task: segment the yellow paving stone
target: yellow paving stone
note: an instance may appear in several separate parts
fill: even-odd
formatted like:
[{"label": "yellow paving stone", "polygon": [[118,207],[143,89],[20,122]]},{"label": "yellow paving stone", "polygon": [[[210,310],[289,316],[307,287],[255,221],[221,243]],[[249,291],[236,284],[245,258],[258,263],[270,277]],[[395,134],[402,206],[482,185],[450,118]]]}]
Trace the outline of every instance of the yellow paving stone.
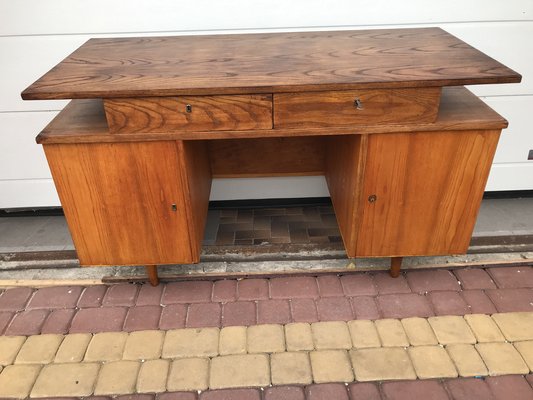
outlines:
[{"label": "yellow paving stone", "polygon": [[220,332],[219,345],[219,352],[221,355],[240,354],[245,354],[247,347],[246,343],[247,329],[245,326],[230,326],[222,328]]},{"label": "yellow paving stone", "polygon": [[486,342],[504,342],[505,338],[498,327],[494,321],[489,315],[481,314],[471,314],[463,316],[470,327],[477,341],[481,343]]},{"label": "yellow paving stone", "polygon": [[314,351],[309,353],[310,357],[313,379],[315,383],[339,382],[350,382],[354,380],[354,376],[347,352],[344,350],[323,350],[319,351]]},{"label": "yellow paving stone", "polygon": [[270,374],[269,357],[265,354],[248,354],[244,355],[233,355],[216,357],[211,360],[211,364],[209,378],[209,388],[214,389],[244,387],[262,387],[270,385]]},{"label": "yellow paving stone", "polygon": [[287,350],[290,351],[298,351],[313,350],[314,348],[311,325],[307,323],[292,323],[285,325],[285,334]]},{"label": "yellow paving stone", "polygon": [[0,365],[4,366],[9,365],[13,363],[20,349],[26,340],[26,336],[0,336]]},{"label": "yellow paving stone", "polygon": [[454,378],[458,376],[457,371],[449,355],[443,347],[437,345],[435,346],[417,346],[408,348],[408,352],[414,367],[417,376],[422,379],[439,378]]},{"label": "yellow paving stone", "polygon": [[505,313],[493,314],[492,317],[500,329],[507,340],[512,342],[517,341],[533,340],[533,312],[517,312],[513,313]]},{"label": "yellow paving stone", "polygon": [[127,338],[124,349],[123,358],[125,360],[148,360],[160,358],[165,333],[164,331],[150,330],[145,331],[138,331],[130,333]]},{"label": "yellow paving stone", "polygon": [[350,332],[352,343],[354,348],[372,348],[381,346],[379,335],[373,322],[369,320],[356,320],[348,322],[348,327]]},{"label": "yellow paving stone", "polygon": [[285,343],[283,326],[275,324],[268,324],[266,325],[261,325],[249,326],[247,330],[247,347],[248,353],[272,353],[285,351]]},{"label": "yellow paving stone", "polygon": [[317,322],[311,324],[314,346],[318,350],[341,349],[348,349],[352,348],[350,333],[347,324],[341,321],[332,321],[330,322]]},{"label": "yellow paving stone", "polygon": [[64,363],[81,362],[83,359],[87,349],[89,343],[92,337],[92,335],[88,333],[81,333],[79,334],[72,334],[66,335],[59,348],[56,354],[54,361],[56,363]]},{"label": "yellow paving stone", "polygon": [[163,345],[162,358],[177,358],[200,357],[209,357],[218,355],[219,328],[189,328],[187,329],[179,329],[167,331]]},{"label": "yellow paving stone", "polygon": [[96,363],[68,363],[66,364],[50,364],[45,366],[40,373],[31,392],[31,397],[88,396],[92,394],[94,386],[100,366]]},{"label": "yellow paving stone", "polygon": [[440,317],[430,317],[428,320],[440,344],[446,345],[449,344],[473,344],[477,342],[472,332],[463,317],[457,316],[442,316]]},{"label": "yellow paving stone", "polygon": [[310,364],[308,352],[285,352],[283,353],[275,353],[271,355],[271,377],[273,385],[280,385],[299,384],[303,385],[312,383],[311,365]]},{"label": "yellow paving stone", "polygon": [[436,345],[439,344],[432,329],[428,322],[425,318],[413,317],[411,318],[406,318],[401,320],[401,322],[405,331],[410,344],[413,346]]},{"label": "yellow paving stone", "polygon": [[115,361],[103,364],[99,372],[94,393],[96,395],[107,395],[130,394],[135,393],[136,381],[140,366],[140,362],[132,361]]},{"label": "yellow paving stone", "polygon": [[28,396],[32,388],[41,368],[41,365],[10,365],[5,367],[0,375],[0,398],[4,399],[8,398],[23,399]]},{"label": "yellow paving stone", "polygon": [[396,380],[406,380],[416,379],[416,375],[407,352],[404,348],[395,347],[388,347],[386,348],[374,348],[355,350],[350,350],[350,356],[354,371],[356,380],[361,381]]},{"label": "yellow paving stone", "polygon": [[514,346],[518,351],[529,368],[532,373],[533,371],[533,341],[524,341],[522,342],[517,342],[513,343]]},{"label": "yellow paving stone", "polygon": [[529,369],[517,350],[509,343],[476,343],[476,348],[488,369],[489,375],[522,374],[527,374]]},{"label": "yellow paving stone", "polygon": [[142,393],[156,393],[165,392],[168,373],[170,365],[170,360],[158,359],[156,360],[150,360],[146,361],[141,365],[137,381],[136,388],[137,392]]},{"label": "yellow paving stone", "polygon": [[117,361],[122,359],[124,348],[128,335],[126,332],[106,332],[102,333],[98,333],[93,336],[88,346],[84,360],[88,362],[105,361]]},{"label": "yellow paving stone", "polygon": [[376,320],[375,324],[383,347],[404,347],[409,346],[409,342],[406,334],[400,321],[395,319],[384,319],[380,320]]},{"label": "yellow paving stone", "polygon": [[187,358],[185,359],[174,360],[171,365],[167,383],[167,390],[172,391],[191,391],[204,390],[208,388],[209,358]]},{"label": "yellow paving stone", "polygon": [[29,336],[22,346],[15,360],[15,364],[46,364],[52,362],[63,339],[63,335],[49,334],[42,335]]},{"label": "yellow paving stone", "polygon": [[467,377],[484,376],[488,374],[488,371],[483,361],[473,345],[463,344],[455,344],[453,345],[447,345],[446,349],[461,377]]}]

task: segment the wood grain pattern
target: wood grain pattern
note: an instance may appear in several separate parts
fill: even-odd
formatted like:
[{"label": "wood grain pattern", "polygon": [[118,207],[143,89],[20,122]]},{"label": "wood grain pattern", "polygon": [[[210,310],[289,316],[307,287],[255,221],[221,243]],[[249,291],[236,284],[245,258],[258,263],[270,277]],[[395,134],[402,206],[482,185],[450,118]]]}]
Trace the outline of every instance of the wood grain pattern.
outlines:
[{"label": "wood grain pattern", "polygon": [[[183,163],[178,155],[178,149],[174,140],[164,142],[134,143],[46,145],[44,148],[81,265],[144,265],[195,262],[198,256],[191,249],[191,239],[187,214],[190,204],[184,196],[184,180],[182,174]],[[172,204],[176,204],[176,211],[172,211]]]},{"label": "wood grain pattern", "polygon": [[[376,89],[341,91],[336,91],[274,94],[274,128],[315,127],[324,127],[347,126],[392,123],[431,123],[436,120],[439,106],[441,87],[433,88],[401,89]],[[355,107],[356,98],[361,103],[360,108]]]},{"label": "wood grain pattern", "polygon": [[214,177],[220,178],[241,177],[284,176],[315,175],[324,175],[324,148],[325,142],[323,137],[290,137],[284,138],[234,139],[210,141],[208,145],[209,149],[209,156]]},{"label": "wood grain pattern", "polygon": [[205,131],[191,132],[110,134],[107,125],[101,100],[75,100],[69,103],[65,108],[37,137],[37,143],[67,143],[116,142],[174,140],[178,139],[189,140],[253,138],[270,137],[317,136],[353,134],[393,133],[404,132],[457,131],[473,129],[502,129],[507,127],[507,121],[469,91],[461,86],[451,88],[443,88],[439,113],[435,123],[376,125],[360,125],[356,128],[349,126],[314,128],[299,128],[262,130],[225,131],[215,132]]},{"label": "wood grain pattern", "polygon": [[[212,178],[207,146],[207,143],[203,141],[178,141],[177,144],[179,157],[182,182],[182,191],[185,203],[187,205],[186,209],[189,232],[189,238],[192,254],[192,262],[196,263],[200,261],[200,253],[205,229]],[[176,237],[174,241],[185,241],[186,237]],[[182,260],[177,262],[184,263]]]},{"label": "wood grain pattern", "polygon": [[360,217],[362,210],[362,182],[366,162],[368,135],[329,136],[326,151],[326,179],[341,234],[348,257],[356,257],[356,245],[361,221]]},{"label": "wood grain pattern", "polygon": [[[214,131],[227,130],[272,129],[272,95],[235,95],[233,96],[194,96],[104,99],[104,107],[110,133],[137,133],[210,130]],[[187,106],[191,108],[187,112]]]},{"label": "wood grain pattern", "polygon": [[[464,131],[453,134],[446,132],[379,135],[370,135],[363,188],[363,208],[357,241],[357,256],[364,257],[459,254],[465,253],[468,247],[499,136],[500,130],[486,131]],[[371,195],[377,196],[374,202],[367,201]]]},{"label": "wood grain pattern", "polygon": [[439,28],[412,28],[325,32],[305,32],[232,35],[91,39],[21,93],[23,99],[100,98],[269,93],[376,88],[392,88],[446,86],[489,83],[519,82],[522,78],[519,74]]}]

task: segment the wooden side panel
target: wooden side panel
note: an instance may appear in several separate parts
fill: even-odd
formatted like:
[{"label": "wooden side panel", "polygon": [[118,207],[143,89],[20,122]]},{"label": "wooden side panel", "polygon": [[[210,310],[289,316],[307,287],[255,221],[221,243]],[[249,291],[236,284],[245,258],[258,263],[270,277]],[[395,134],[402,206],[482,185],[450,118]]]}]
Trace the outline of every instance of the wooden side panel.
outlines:
[{"label": "wooden side panel", "polygon": [[221,131],[227,130],[272,129],[272,94],[262,95],[206,96],[172,97],[123,98],[113,99],[104,99],[104,106],[110,133],[139,133],[210,130]]},{"label": "wooden side panel", "polygon": [[234,139],[210,141],[208,145],[213,175],[217,177],[250,177],[290,175],[294,176],[303,175],[323,175],[325,154],[324,147],[326,138],[318,136],[314,137],[265,138],[253,139]]},{"label": "wooden side panel", "polygon": [[[182,193],[184,189],[180,173],[181,165],[175,141],[129,143],[44,145],[44,148],[80,261],[81,265],[138,265],[194,262],[196,258],[192,255],[187,216],[188,205]],[[172,208],[172,204],[176,204],[176,212]]]},{"label": "wooden side panel", "polygon": [[441,91],[441,87],[432,87],[428,88],[408,89],[378,89],[297,93],[274,94],[274,128],[315,127],[328,127],[359,124],[364,125],[391,123],[430,123],[436,120],[438,112]]},{"label": "wooden side panel", "polygon": [[185,203],[191,205],[187,208],[188,216],[189,233],[191,240],[191,246],[193,262],[199,262],[202,243],[205,229],[212,178],[207,147],[207,143],[203,141],[177,141],[180,156],[183,186],[183,193],[185,197]]},{"label": "wooden side panel", "polygon": [[343,136],[329,137],[326,153],[326,178],[336,216],[348,256],[355,257],[358,228],[360,221],[357,217],[360,213],[362,181],[366,155],[367,135],[347,135]]},{"label": "wooden side panel", "polygon": [[[496,131],[476,131],[370,135],[363,189],[363,212],[357,243],[357,256],[394,256],[456,254],[466,252],[469,244],[500,132]],[[375,202],[369,202],[370,196],[375,196]]]}]

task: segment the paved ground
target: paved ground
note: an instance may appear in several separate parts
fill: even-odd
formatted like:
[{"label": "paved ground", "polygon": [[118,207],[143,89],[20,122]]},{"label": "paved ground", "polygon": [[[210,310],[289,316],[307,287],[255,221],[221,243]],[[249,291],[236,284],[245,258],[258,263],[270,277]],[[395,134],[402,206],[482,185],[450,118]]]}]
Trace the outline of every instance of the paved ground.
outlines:
[{"label": "paved ground", "polygon": [[7,289],[0,294],[0,398],[100,398],[186,400],[285,400],[432,399],[533,399],[533,267],[507,267],[481,269],[409,271],[396,280],[383,273],[366,273],[262,279],[175,282],[158,286],[132,285],[49,287],[35,290],[27,287]]}]

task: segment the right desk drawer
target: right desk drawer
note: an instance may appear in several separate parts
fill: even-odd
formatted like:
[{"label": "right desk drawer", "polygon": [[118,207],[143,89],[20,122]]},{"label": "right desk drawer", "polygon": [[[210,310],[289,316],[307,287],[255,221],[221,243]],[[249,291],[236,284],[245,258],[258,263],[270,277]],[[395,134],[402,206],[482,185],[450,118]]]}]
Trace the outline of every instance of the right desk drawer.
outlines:
[{"label": "right desk drawer", "polygon": [[435,121],[438,113],[441,89],[440,87],[422,88],[378,89],[315,92],[289,93],[274,94],[274,128],[320,127],[393,123],[431,123]]}]

